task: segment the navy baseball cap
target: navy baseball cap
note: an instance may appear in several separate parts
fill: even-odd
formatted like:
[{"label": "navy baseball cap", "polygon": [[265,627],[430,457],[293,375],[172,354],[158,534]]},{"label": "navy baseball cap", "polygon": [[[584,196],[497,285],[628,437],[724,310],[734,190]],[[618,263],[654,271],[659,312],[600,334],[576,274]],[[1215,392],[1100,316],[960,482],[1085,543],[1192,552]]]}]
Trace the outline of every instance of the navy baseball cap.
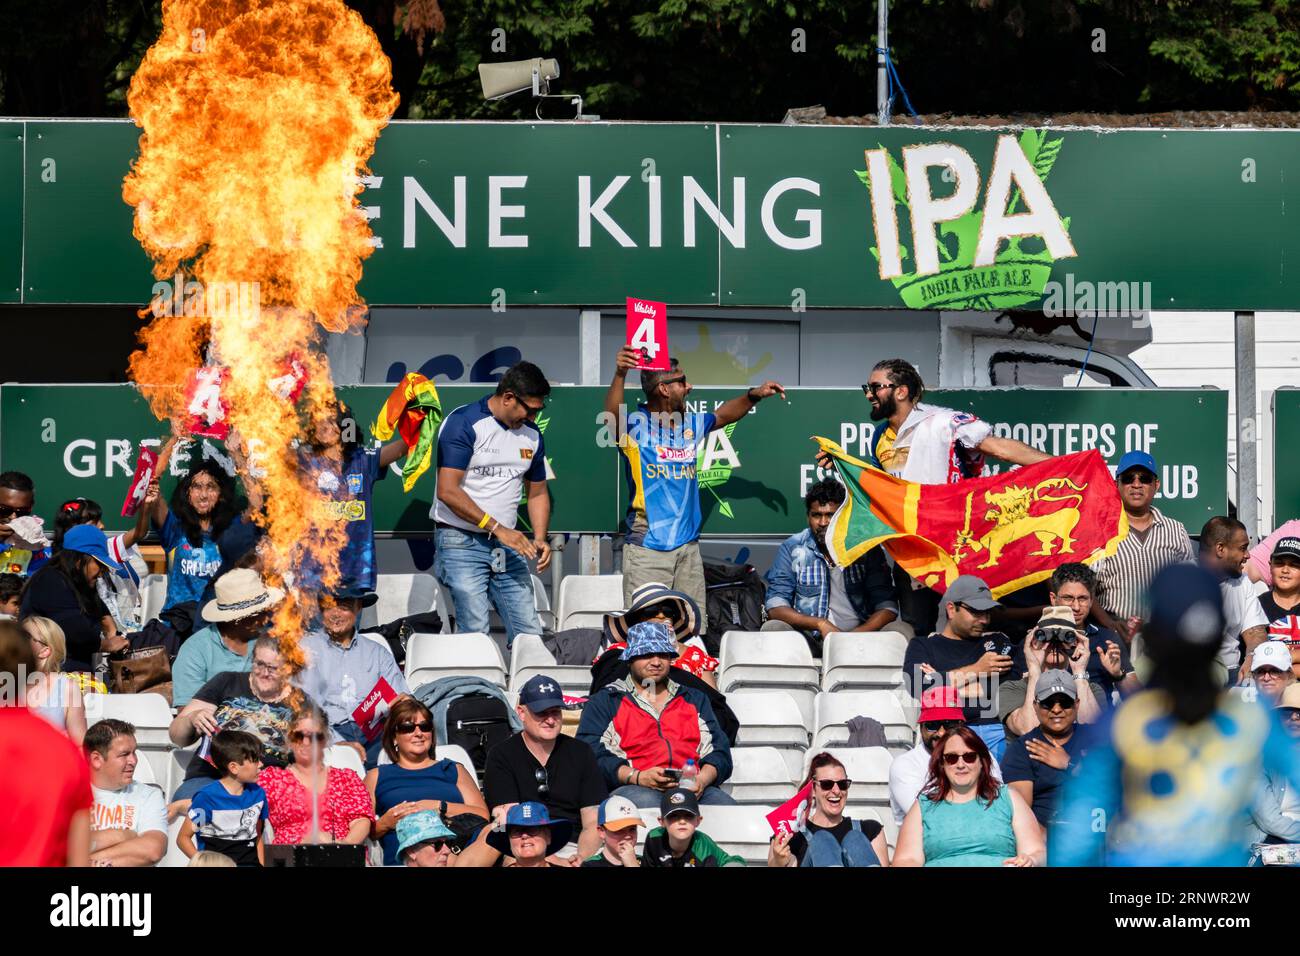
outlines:
[{"label": "navy baseball cap", "polygon": [[1163,638],[1165,644],[1177,644],[1210,649],[1216,653],[1221,644],[1225,620],[1222,594],[1219,583],[1212,574],[1197,565],[1178,564],[1165,567],[1153,580],[1149,593],[1150,605],[1149,638]]},{"label": "navy baseball cap", "polygon": [[1148,452],[1137,450],[1126,452],[1120,460],[1116,470],[1116,477],[1122,475],[1133,467],[1141,468],[1159,478],[1159,471],[1155,459]]},{"label": "navy baseball cap", "polygon": [[557,707],[563,707],[564,701],[558,681],[546,675],[535,675],[524,684],[519,695],[519,703],[535,714]]}]

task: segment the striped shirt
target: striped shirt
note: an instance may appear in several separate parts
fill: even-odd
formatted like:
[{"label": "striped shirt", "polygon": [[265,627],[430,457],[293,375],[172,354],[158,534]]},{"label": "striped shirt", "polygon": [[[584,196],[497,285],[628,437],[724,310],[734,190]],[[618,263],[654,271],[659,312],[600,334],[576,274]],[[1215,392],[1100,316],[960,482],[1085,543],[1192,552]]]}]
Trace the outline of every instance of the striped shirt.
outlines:
[{"label": "striped shirt", "polygon": [[1147,615],[1147,591],[1156,574],[1168,565],[1196,561],[1195,553],[1187,531],[1181,522],[1164,516],[1158,509],[1151,507],[1153,521],[1144,535],[1140,536],[1131,529],[1126,537],[1120,541],[1116,553],[1093,566],[1097,576],[1097,601],[1117,622],[1135,616],[1145,620]]}]

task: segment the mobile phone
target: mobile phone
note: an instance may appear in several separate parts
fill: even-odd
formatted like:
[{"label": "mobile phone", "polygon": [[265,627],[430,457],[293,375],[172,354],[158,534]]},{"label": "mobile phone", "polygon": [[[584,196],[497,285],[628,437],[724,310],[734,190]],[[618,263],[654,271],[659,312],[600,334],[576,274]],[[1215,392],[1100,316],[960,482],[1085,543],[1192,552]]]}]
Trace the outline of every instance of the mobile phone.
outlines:
[{"label": "mobile phone", "polygon": [[680,780],[682,771],[678,769],[668,768],[664,768],[662,771],[663,774],[673,780]]}]

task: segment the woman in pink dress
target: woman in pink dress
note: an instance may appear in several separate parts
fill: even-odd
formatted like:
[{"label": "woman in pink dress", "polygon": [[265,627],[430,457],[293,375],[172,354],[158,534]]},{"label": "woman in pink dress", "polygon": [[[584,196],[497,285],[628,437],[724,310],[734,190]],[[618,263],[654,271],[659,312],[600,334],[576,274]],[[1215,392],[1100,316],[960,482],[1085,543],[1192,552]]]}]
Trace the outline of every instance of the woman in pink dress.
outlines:
[{"label": "woman in pink dress", "polygon": [[[362,844],[368,837],[374,814],[369,794],[358,775],[350,769],[328,768],[324,765],[324,752],[329,733],[327,718],[315,704],[305,704],[292,718],[288,740],[293,761],[285,768],[266,767],[257,781],[267,794],[269,821],[273,827],[273,844],[333,843]],[[312,793],[316,795],[317,811],[315,824],[318,830],[313,832]]]}]

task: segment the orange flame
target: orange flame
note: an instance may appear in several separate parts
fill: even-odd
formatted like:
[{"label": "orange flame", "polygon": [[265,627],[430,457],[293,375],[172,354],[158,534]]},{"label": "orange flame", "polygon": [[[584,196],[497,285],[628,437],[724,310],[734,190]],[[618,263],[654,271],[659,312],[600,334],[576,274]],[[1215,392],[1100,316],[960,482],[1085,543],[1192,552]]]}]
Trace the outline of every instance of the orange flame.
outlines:
[{"label": "orange flame", "polygon": [[[370,230],[356,199],[376,138],[397,105],[389,61],[361,17],[338,0],[164,0],[162,32],[132,79],[128,101],[131,115],[142,128],[139,156],[124,183],[123,198],[136,209],[134,234],[154,261],[154,277],[166,281],[185,271],[199,294],[185,297],[190,315],[168,314],[162,293],[153,302],[154,321],[139,334],[143,349],[131,355],[130,373],[158,417],[176,422],[186,417],[184,384],[196,367],[215,362],[230,369],[221,391],[230,422],[246,442],[261,473],[242,476],[252,495],[265,499],[267,540],[262,565],[271,580],[282,579],[305,546],[325,568],[325,583],[337,581],[337,552],[345,537],[344,522],[321,522],[316,488],[305,485],[292,444],[333,416],[334,393],[320,332],[358,330],[365,322],[365,306],[356,291],[364,260],[372,251]],[[302,666],[295,640],[302,623],[294,602],[286,602],[274,625],[291,669]],[[296,407],[272,389],[294,354],[307,370],[307,385]]]}]

